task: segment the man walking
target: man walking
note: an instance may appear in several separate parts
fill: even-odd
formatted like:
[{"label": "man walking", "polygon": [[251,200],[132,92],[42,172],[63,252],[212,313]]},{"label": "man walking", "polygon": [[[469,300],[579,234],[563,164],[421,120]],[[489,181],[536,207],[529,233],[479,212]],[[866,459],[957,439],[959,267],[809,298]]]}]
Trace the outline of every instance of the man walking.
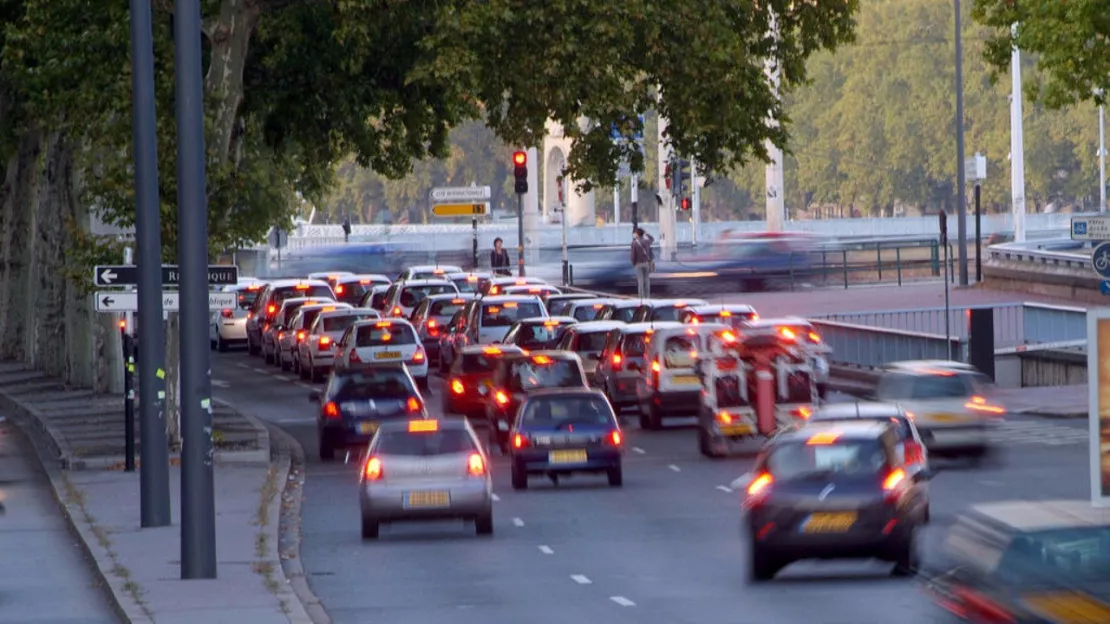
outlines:
[{"label": "man walking", "polygon": [[492,272],[496,275],[503,276],[510,276],[511,272],[509,269],[510,264],[508,252],[503,247],[503,240],[499,237],[494,240],[494,246],[490,256],[490,264]]},{"label": "man walking", "polygon": [[652,246],[654,239],[641,228],[637,227],[633,231],[634,236],[631,245],[631,262],[635,270],[638,290],[638,297],[642,299],[650,298],[650,275],[654,267],[654,256]]}]

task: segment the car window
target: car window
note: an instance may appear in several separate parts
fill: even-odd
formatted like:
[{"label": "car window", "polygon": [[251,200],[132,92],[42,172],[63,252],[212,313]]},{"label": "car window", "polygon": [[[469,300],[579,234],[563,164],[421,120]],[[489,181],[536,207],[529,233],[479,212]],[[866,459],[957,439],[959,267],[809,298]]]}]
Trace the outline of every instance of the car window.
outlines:
[{"label": "car window", "polygon": [[351,302],[360,301],[365,294],[371,290],[373,285],[370,283],[363,283],[357,280],[337,284],[335,288],[335,294],[345,301]]},{"label": "car window", "polygon": [[655,321],[677,321],[680,313],[684,308],[671,305],[658,307],[651,311],[651,318]]},{"label": "car window", "polygon": [[692,368],[695,362],[698,345],[696,337],[688,335],[680,335],[678,336],[671,336],[666,339],[664,343],[664,364],[669,368]]},{"label": "car window", "polygon": [[277,324],[282,325],[289,325],[302,306],[304,306],[306,302],[298,302],[285,305],[283,309],[283,314],[278,320]]},{"label": "car window", "polygon": [[623,354],[626,358],[636,357],[640,357],[644,355],[646,343],[646,334],[632,334],[625,337],[622,350]]},{"label": "car window", "polygon": [[827,444],[811,444],[812,439],[777,443],[767,456],[766,467],[774,477],[786,480],[814,475],[826,475],[830,473],[847,476],[871,476],[881,473],[888,465],[885,451],[881,443],[876,439],[854,440],[840,440]]},{"label": "car window", "polygon": [[262,291],[256,288],[252,289],[252,288],[247,287],[237,290],[237,296],[238,304],[241,306],[253,306]]},{"label": "car window", "polygon": [[338,376],[340,384],[334,395],[335,401],[343,401],[391,398],[389,399],[406,398],[417,394],[408,377],[402,369],[398,368],[383,368],[385,369],[361,371],[357,374]]},{"label": "car window", "polygon": [[614,308],[612,311],[609,318],[615,320],[627,323],[631,322],[637,308],[629,306],[630,307]]},{"label": "car window", "polygon": [[286,287],[274,290],[272,303],[279,304],[288,299],[295,298],[322,298],[332,300],[334,297],[330,287],[325,285],[302,285],[302,287]]},{"label": "car window", "polygon": [[450,293],[454,294],[458,291],[452,284],[435,284],[433,285],[410,286],[403,289],[400,295],[399,304],[404,307],[413,307],[417,305],[425,298],[430,295]]},{"label": "car window", "polygon": [[477,280],[473,281],[469,281],[466,277],[451,279],[460,293],[468,293],[477,292],[479,284]]},{"label": "car window", "polygon": [[517,336],[516,343],[523,345],[552,344],[557,341],[566,330],[569,325],[561,324],[554,324],[550,326],[543,323],[528,323],[520,326],[517,330]]},{"label": "car window", "polygon": [[810,403],[814,401],[814,394],[815,388],[812,377],[809,373],[797,371],[788,374],[786,384],[786,395],[782,401],[786,403]]},{"label": "car window", "polygon": [[463,299],[444,299],[430,302],[430,316],[437,317],[448,317],[452,316],[461,309],[467,301]]},{"label": "car window", "polygon": [[512,391],[529,390],[539,388],[564,387],[579,387],[583,385],[581,369],[577,361],[566,359],[556,359],[543,356],[538,356],[531,358],[526,358],[512,364],[510,374],[509,386]]},{"label": "car window", "polygon": [[731,375],[726,375],[722,376],[718,376],[715,381],[716,403],[719,408],[731,408],[745,406],[747,403],[743,394],[743,390],[739,376]]},{"label": "car window", "polygon": [[563,430],[575,425],[612,425],[614,421],[613,413],[608,403],[600,397],[544,397],[530,401],[521,416],[521,425]]},{"label": "car window", "polygon": [[300,313],[302,320],[300,327],[310,327],[315,321],[318,316],[323,312],[323,308],[312,308],[314,309],[302,310]]},{"label": "car window", "polygon": [[1110,593],[1105,586],[1106,580],[1110,578],[1110,526],[1093,526],[1041,531],[1016,537],[1005,552],[996,570],[999,577],[1010,584],[1021,586],[1067,586],[1090,591],[1094,595],[1105,599]]},{"label": "car window", "polygon": [[968,378],[962,375],[925,375],[914,378],[912,386],[912,395],[904,398],[917,399],[965,398],[972,395],[972,388]]},{"label": "car window", "polygon": [[397,345],[410,345],[416,342],[415,334],[409,325],[398,323],[383,323],[380,327],[379,324],[359,326],[355,343],[355,347],[375,347]]},{"label": "car window", "polygon": [[582,322],[595,321],[605,308],[604,304],[593,304],[591,305],[580,305],[576,306],[573,312],[573,318]]},{"label": "car window", "polygon": [[508,327],[521,318],[544,316],[541,304],[533,301],[519,302],[491,303],[483,304],[481,311],[481,327]]},{"label": "car window", "polygon": [[810,422],[885,422],[889,421],[897,425],[900,439],[913,439],[912,429],[908,419],[899,417],[890,416],[862,417],[824,417],[818,412],[810,417]]},{"label": "car window", "polygon": [[608,331],[595,331],[587,332],[577,333],[573,351],[580,353],[599,353],[603,351],[606,341],[608,335]]},{"label": "car window", "polygon": [[478,451],[473,440],[467,431],[460,429],[451,429],[432,432],[421,432],[393,431],[380,433],[376,442],[375,453],[385,456],[402,456],[419,457],[474,452]]},{"label": "car window", "polygon": [[490,372],[494,370],[497,364],[501,359],[502,355],[494,355],[483,353],[467,353],[462,356],[461,368],[463,374],[481,373]]},{"label": "car window", "polygon": [[376,315],[366,314],[353,314],[351,315],[328,316],[323,319],[323,331],[330,332],[344,331],[356,322],[360,320],[374,319]]}]

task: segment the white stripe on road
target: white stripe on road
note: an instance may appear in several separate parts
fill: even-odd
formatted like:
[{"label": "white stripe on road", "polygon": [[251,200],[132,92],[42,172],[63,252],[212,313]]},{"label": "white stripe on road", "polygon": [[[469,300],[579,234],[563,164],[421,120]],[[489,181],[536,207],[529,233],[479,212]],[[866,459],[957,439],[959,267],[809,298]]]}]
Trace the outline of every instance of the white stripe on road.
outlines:
[{"label": "white stripe on road", "polygon": [[635,606],[634,602],[624,597],[620,596],[613,596],[609,599],[619,605],[626,607],[630,607]]},{"label": "white stripe on road", "polygon": [[645,454],[645,450],[639,447],[634,446],[632,449],[635,453],[640,454]]},{"label": "white stripe on road", "polygon": [[311,385],[307,383],[301,382],[296,382],[296,384],[300,387],[311,390],[316,389]]},{"label": "white stripe on road", "polygon": [[494,502],[498,502],[501,500],[499,496],[496,494],[491,494],[492,499]]},{"label": "white stripe on road", "polygon": [[212,379],[211,384],[216,387],[223,388],[230,388],[230,383],[226,381],[217,379]]},{"label": "white stripe on road", "polygon": [[727,493],[731,493],[733,491],[730,487],[722,485],[717,485],[717,489]]},{"label": "white stripe on road", "polygon": [[571,575],[571,579],[575,581],[576,583],[584,585],[587,584],[591,584],[592,582],[589,578],[583,575],[575,574],[577,575]]},{"label": "white stripe on road", "polygon": [[249,368],[249,365],[245,363],[239,362],[235,364],[237,366],[244,369]]},{"label": "white stripe on road", "polygon": [[512,521],[515,526],[519,527],[523,527],[524,525],[524,521],[520,518],[513,518]]},{"label": "white stripe on road", "polygon": [[541,545],[537,548],[541,551],[540,552],[546,555],[552,555],[553,553],[553,549],[546,545]]},{"label": "white stripe on road", "polygon": [[263,374],[270,374],[270,371],[264,370],[266,369],[256,368],[251,369],[255,372]]},{"label": "white stripe on road", "polygon": [[676,465],[672,464],[668,466],[672,471],[676,472],[680,472],[682,470]]}]

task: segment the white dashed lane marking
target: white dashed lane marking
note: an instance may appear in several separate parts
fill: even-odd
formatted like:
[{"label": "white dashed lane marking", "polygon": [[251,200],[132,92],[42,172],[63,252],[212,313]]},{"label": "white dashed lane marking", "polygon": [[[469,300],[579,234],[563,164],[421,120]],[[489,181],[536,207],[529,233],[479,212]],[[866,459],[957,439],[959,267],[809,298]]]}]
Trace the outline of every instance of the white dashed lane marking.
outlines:
[{"label": "white dashed lane marking", "polygon": [[540,552],[546,555],[552,555],[553,553],[553,548],[552,550],[549,546],[543,545],[541,545],[537,547],[539,548]]},{"label": "white dashed lane marking", "polygon": [[491,496],[493,501],[495,502],[499,502],[501,500],[499,496],[496,494],[492,494]]},{"label": "white dashed lane marking", "polygon": [[270,372],[264,369],[258,368],[253,368],[252,370],[257,373],[264,374],[269,374]]},{"label": "white dashed lane marking", "polygon": [[515,526],[519,527],[523,527],[524,525],[524,521],[520,518],[513,518],[512,521]]},{"label": "white dashed lane marking", "polygon": [[249,365],[245,363],[239,362],[237,362],[236,365],[237,367],[244,368],[244,369],[249,368]]},{"label": "white dashed lane marking", "polygon": [[682,470],[676,465],[672,464],[668,466],[672,471],[676,472],[680,472]]},{"label": "white dashed lane marking", "polygon": [[297,382],[297,385],[300,387],[311,390],[315,388],[311,385],[303,382]]},{"label": "white dashed lane marking", "polygon": [[718,485],[717,488],[719,490],[727,493],[731,493],[733,491],[730,487],[722,485]]},{"label": "white dashed lane marking", "polygon": [[216,379],[211,379],[211,385],[220,388],[229,388],[231,384],[227,381]]},{"label": "white dashed lane marking", "polygon": [[633,452],[637,453],[638,454],[645,454],[645,450],[639,447],[633,446],[635,447],[632,447]]},{"label": "white dashed lane marking", "polygon": [[613,596],[609,599],[619,605],[626,607],[630,607],[635,606],[635,602],[632,601],[622,596]]},{"label": "white dashed lane marking", "polygon": [[571,579],[577,583],[583,585],[590,584],[593,582],[589,578],[583,575],[577,574],[575,575],[571,575]]}]

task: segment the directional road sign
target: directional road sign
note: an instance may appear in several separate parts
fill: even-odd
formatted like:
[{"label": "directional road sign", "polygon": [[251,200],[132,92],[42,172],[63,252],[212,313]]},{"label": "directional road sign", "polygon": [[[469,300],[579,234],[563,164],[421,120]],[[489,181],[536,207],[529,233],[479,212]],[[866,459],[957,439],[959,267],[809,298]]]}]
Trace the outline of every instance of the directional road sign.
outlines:
[{"label": "directional road sign", "polygon": [[472,204],[436,204],[432,206],[432,212],[435,216],[446,217],[471,216],[476,216],[488,214],[489,210],[489,203],[474,203]]},{"label": "directional road sign", "polygon": [[[100,291],[95,294],[95,304],[97,312],[134,312],[138,310],[138,292],[122,292]],[[210,310],[233,308],[237,306],[237,295],[233,292],[213,292],[208,294]],[[163,311],[174,312],[179,311],[179,292],[162,292]]]},{"label": "directional road sign", "polygon": [[[96,286],[133,286],[138,284],[138,267],[133,265],[99,265],[94,268],[94,278]],[[208,282],[212,285],[233,285],[238,283],[238,267],[234,265],[209,265],[208,270]],[[161,265],[161,280],[163,285],[178,285],[180,274],[178,266],[174,265]]]},{"label": "directional road sign", "polygon": [[1091,258],[1092,266],[1097,274],[1104,279],[1110,279],[1110,241],[1100,243],[1094,247]]},{"label": "directional road sign", "polygon": [[491,187],[487,186],[480,187],[448,187],[434,188],[430,195],[434,203],[488,202],[491,198]]},{"label": "directional road sign", "polygon": [[1071,222],[1071,238],[1074,240],[1084,240],[1101,241],[1110,240],[1110,217],[1097,216],[1099,217],[1072,217]]}]

